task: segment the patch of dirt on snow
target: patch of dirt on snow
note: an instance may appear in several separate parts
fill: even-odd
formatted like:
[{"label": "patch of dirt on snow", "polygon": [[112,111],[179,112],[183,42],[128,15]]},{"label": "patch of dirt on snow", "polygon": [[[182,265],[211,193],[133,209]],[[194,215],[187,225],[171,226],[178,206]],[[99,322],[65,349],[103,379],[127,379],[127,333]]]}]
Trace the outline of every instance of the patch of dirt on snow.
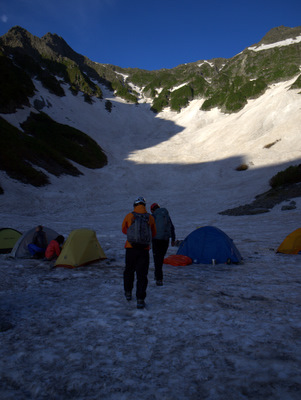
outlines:
[{"label": "patch of dirt on snow", "polygon": [[219,213],[219,214],[224,215],[234,216],[251,215],[259,214],[269,212],[274,206],[283,202],[288,201],[292,199],[297,197],[301,197],[301,183],[289,185],[274,189],[270,189],[270,190],[262,194],[258,195],[252,203],[245,205],[236,207],[232,209],[228,209]]}]

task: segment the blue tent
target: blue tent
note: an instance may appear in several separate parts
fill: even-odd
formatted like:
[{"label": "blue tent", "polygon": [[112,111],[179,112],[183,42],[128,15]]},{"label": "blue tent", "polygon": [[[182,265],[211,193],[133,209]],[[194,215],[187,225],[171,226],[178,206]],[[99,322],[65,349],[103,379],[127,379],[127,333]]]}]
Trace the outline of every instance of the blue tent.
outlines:
[{"label": "blue tent", "polygon": [[217,228],[212,226],[206,226],[197,229],[189,234],[181,244],[177,253],[179,255],[184,255],[190,257],[194,263],[211,264],[213,259],[215,259],[217,263],[238,263],[242,261],[242,258],[232,239],[227,236],[224,232]]}]

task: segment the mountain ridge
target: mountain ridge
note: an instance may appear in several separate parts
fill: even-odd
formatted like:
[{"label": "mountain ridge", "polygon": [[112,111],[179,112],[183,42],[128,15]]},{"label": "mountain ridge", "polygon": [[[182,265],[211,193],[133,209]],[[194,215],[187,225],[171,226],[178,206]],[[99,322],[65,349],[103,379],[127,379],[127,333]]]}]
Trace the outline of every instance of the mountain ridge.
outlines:
[{"label": "mountain ridge", "polygon": [[[82,91],[87,97],[95,95],[95,88],[88,77],[110,89],[115,95],[136,104],[142,96],[151,99],[151,109],[155,112],[160,112],[166,106],[178,112],[189,103],[192,99],[202,97],[206,99],[203,106],[204,111],[218,106],[225,112],[235,112],[244,107],[247,99],[261,95],[269,84],[296,76],[300,73],[301,43],[296,43],[280,48],[266,50],[263,54],[254,54],[249,46],[237,55],[229,59],[217,58],[210,60],[200,60],[192,63],[182,64],[172,69],[163,69],[155,71],[148,71],[135,68],[123,68],[109,64],[97,63],[77,53],[57,34],[48,33],[41,38],[35,37],[21,27],[13,27],[4,35],[0,39],[0,45],[6,55],[29,55],[46,70],[50,73],[52,81],[55,81],[58,74],[71,83],[71,87],[75,92]],[[290,28],[283,26],[270,30],[256,46],[295,37],[301,33],[301,27]],[[70,78],[70,71],[75,67],[79,70],[77,75],[82,74],[80,81],[74,82],[74,77]],[[297,79],[294,87],[301,87],[301,82]],[[103,96],[98,89],[98,98]],[[173,90],[181,85],[184,87]],[[138,92],[133,87],[139,88]],[[56,86],[60,85],[57,81]]]}]

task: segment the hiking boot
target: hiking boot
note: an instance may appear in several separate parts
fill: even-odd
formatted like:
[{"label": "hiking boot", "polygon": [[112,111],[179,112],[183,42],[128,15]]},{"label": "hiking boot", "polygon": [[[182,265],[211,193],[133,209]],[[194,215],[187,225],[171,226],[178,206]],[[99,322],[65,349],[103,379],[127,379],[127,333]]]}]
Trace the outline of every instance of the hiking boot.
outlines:
[{"label": "hiking boot", "polygon": [[137,309],[141,309],[145,308],[145,304],[144,300],[138,299],[137,302]]},{"label": "hiking boot", "polygon": [[161,280],[157,280],[156,283],[157,286],[163,286],[163,281]]},{"label": "hiking boot", "polygon": [[132,295],[131,292],[127,292],[126,290],[125,294],[126,300],[129,301],[132,299]]}]

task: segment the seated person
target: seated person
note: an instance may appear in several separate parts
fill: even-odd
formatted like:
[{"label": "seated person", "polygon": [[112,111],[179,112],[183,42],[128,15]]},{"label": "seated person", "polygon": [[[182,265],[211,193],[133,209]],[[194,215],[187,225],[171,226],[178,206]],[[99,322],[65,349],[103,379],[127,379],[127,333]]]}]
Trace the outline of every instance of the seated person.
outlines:
[{"label": "seated person", "polygon": [[61,245],[62,245],[64,241],[64,237],[61,235],[60,235],[55,239],[50,241],[50,242],[46,249],[45,254],[45,259],[48,261],[54,260],[55,259],[60,255],[61,251]]},{"label": "seated person", "polygon": [[36,227],[36,230],[33,236],[32,242],[27,246],[30,253],[33,258],[42,258],[44,255],[47,245],[47,241],[46,234],[43,230],[43,227],[44,226],[40,225]]}]

